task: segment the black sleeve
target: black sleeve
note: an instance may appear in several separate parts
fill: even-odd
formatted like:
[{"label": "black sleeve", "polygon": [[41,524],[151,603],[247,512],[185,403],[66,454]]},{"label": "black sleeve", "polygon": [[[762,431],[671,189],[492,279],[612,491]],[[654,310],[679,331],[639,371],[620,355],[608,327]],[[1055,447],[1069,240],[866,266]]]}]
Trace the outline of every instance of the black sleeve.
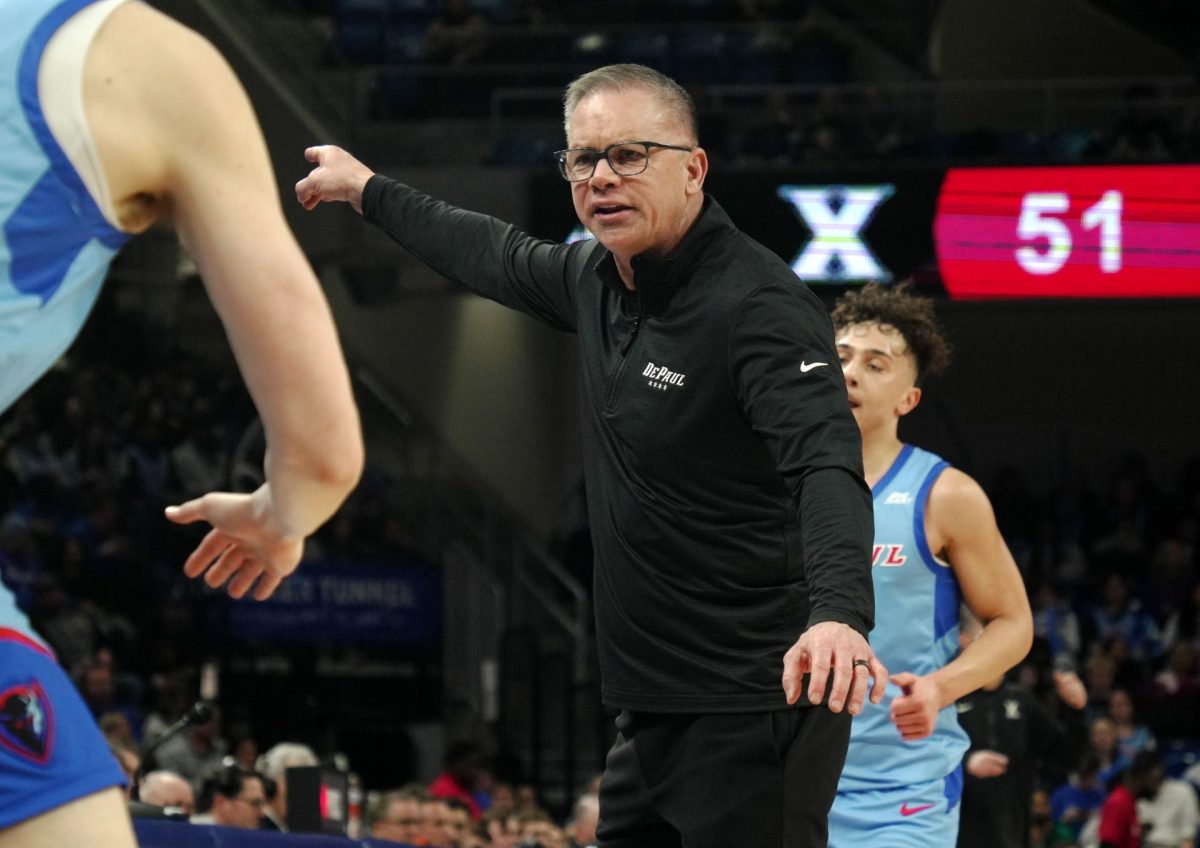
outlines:
[{"label": "black sleeve", "polygon": [[751,427],[762,437],[799,506],[806,579],[809,585],[811,613],[807,626],[827,621],[845,622],[866,636],[874,624],[874,603],[870,561],[874,532],[871,493],[863,478],[861,436],[851,412],[836,350],[832,324],[817,298],[797,285],[779,282],[760,286],[743,301],[730,340],[731,377]]},{"label": "black sleeve", "polygon": [[1087,727],[1083,711],[1073,709],[1062,703],[1063,718],[1061,722],[1035,697],[1031,697],[1030,722],[1031,748],[1040,763],[1069,764],[1068,772],[1074,769],[1087,745]]},{"label": "black sleeve", "polygon": [[594,246],[590,243],[562,245],[536,239],[492,217],[451,206],[386,177],[375,175],[365,184],[362,201],[363,216],[436,271],[487,298],[530,315],[558,329],[575,331],[576,323],[574,282]]}]

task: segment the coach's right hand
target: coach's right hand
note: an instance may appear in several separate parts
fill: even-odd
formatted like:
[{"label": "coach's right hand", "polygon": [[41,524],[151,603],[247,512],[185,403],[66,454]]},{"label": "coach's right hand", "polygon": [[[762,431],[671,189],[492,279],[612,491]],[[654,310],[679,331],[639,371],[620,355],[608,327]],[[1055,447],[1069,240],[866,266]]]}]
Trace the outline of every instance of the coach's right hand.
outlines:
[{"label": "coach's right hand", "polygon": [[866,639],[854,629],[843,623],[828,621],[812,625],[786,653],[783,662],[782,686],[788,705],[796,703],[803,692],[804,676],[808,674],[808,699],[811,704],[820,704],[825,697],[827,684],[829,688],[827,706],[833,713],[847,709],[851,715],[858,715],[868,694],[868,685],[870,681],[869,700],[877,705],[883,699],[888,678],[887,669],[873,653]]},{"label": "coach's right hand", "polygon": [[362,196],[366,183],[375,173],[344,150],[331,145],[309,147],[305,151],[305,158],[316,165],[309,175],[297,183],[295,189],[297,198],[306,210],[313,210],[320,202],[349,202],[357,212],[362,213]]}]

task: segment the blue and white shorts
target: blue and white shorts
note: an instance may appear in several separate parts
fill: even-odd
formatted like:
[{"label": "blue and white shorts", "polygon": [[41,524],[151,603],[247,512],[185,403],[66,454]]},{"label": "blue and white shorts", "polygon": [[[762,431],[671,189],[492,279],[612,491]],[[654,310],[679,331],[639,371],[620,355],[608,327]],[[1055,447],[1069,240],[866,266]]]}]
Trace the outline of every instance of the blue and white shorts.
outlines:
[{"label": "blue and white shorts", "polygon": [[0,800],[0,830],[22,822],[54,808],[112,786],[124,786],[125,777],[74,685],[46,649],[17,632],[0,629]]},{"label": "blue and white shorts", "polygon": [[838,792],[829,815],[829,848],[954,848],[957,841],[963,779],[961,767],[945,778],[909,786],[845,792]]}]

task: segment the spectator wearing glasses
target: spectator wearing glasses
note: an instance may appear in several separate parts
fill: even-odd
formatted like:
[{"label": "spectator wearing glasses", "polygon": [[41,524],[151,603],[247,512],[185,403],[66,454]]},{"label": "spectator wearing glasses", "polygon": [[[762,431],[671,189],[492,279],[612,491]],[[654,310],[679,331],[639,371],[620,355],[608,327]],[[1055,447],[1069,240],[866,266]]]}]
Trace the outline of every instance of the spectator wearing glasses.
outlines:
[{"label": "spectator wearing glasses", "polygon": [[374,810],[371,823],[371,835],[375,838],[388,840],[401,843],[417,844],[423,833],[423,820],[421,802],[424,796],[420,787],[407,787],[383,794]]},{"label": "spectator wearing glasses", "polygon": [[259,774],[236,765],[228,765],[212,774],[205,782],[203,795],[210,805],[208,813],[191,818],[194,823],[208,823],[222,826],[249,829],[258,829],[260,820],[267,802],[263,778]]},{"label": "spectator wearing glasses", "polygon": [[305,154],[317,167],[297,185],[298,200],[310,210],[323,201],[346,201],[437,271],[483,295],[580,337],[585,479],[596,558],[594,588],[603,701],[620,713],[600,792],[599,846],[660,848],[684,845],[789,848],[826,844],[828,813],[847,748],[851,716],[861,711],[872,677],[871,700],[881,699],[888,674],[865,640],[875,618],[871,579],[872,511],[862,472],[861,442],[840,372],[832,325],[821,303],[778,257],[740,232],[704,185],[709,159],[698,141],[693,101],[677,83],[642,65],[613,65],[589,72],[569,85],[563,103],[567,148],[556,155],[580,220],[596,239],[565,245],[536,240],[495,219],[447,205],[378,174],[336,147],[311,147]]}]

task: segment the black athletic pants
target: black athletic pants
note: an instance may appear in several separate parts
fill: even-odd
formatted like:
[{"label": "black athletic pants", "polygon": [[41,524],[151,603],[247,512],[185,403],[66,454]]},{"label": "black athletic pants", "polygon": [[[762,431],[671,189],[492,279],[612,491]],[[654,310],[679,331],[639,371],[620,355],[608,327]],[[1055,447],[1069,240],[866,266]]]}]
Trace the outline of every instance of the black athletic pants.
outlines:
[{"label": "black athletic pants", "polygon": [[851,720],[849,713],[834,714],[824,707],[807,707],[766,713],[685,715],[622,712],[617,719],[618,737],[608,755],[601,785],[598,841],[600,848],[814,848],[827,846],[827,818],[846,756]]}]

